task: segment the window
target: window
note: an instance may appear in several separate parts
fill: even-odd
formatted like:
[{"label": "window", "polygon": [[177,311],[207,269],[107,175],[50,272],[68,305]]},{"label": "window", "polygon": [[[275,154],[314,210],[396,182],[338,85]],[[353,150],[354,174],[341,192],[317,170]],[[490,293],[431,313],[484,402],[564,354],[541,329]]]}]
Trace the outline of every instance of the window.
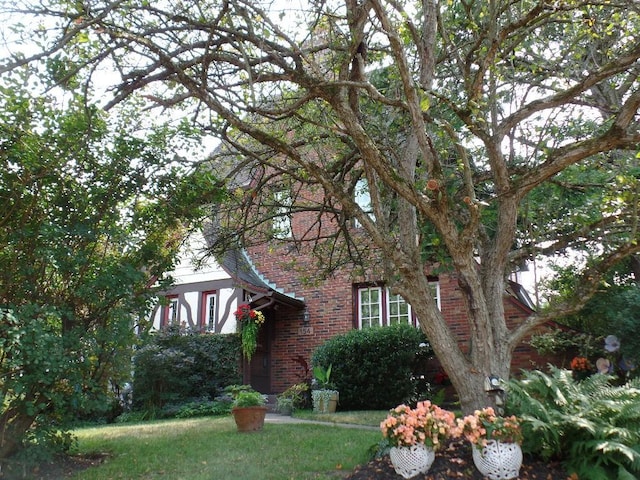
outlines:
[{"label": "window", "polygon": [[[412,312],[411,306],[404,299],[401,295],[393,294],[387,287],[367,286],[357,288],[357,314],[358,328],[367,328],[377,326],[384,326],[402,323],[406,323],[417,326],[417,321]],[[440,309],[439,283],[435,281],[430,283],[434,298]]]},{"label": "window", "polygon": [[440,295],[439,282],[437,281],[430,281],[429,283],[429,287],[430,287],[432,291],[433,297],[436,303],[438,309],[441,310],[441,302]]},{"label": "window", "polygon": [[368,287],[358,289],[358,319],[360,328],[366,328],[374,326],[382,326],[382,320],[381,295],[382,291],[380,287]]},{"label": "window", "polygon": [[163,318],[162,325],[167,326],[177,324],[178,320],[178,296],[167,296],[167,304],[163,310]]},{"label": "window", "polygon": [[[360,178],[357,182],[355,187],[354,194],[354,199],[357,205],[366,213],[373,219],[373,212],[369,188],[366,178]],[[356,219],[355,223],[355,227],[361,227],[361,225]]]},{"label": "window", "polygon": [[290,193],[286,190],[275,191],[274,198],[275,211],[272,224],[273,234],[274,238],[282,239],[291,238],[292,234],[291,219],[289,215],[292,203]]},{"label": "window", "polygon": [[410,305],[399,295],[388,292],[387,299],[388,323],[391,325],[402,323],[410,323],[412,322]]},{"label": "window", "polygon": [[215,332],[216,323],[217,303],[216,296],[217,298],[217,292],[213,291],[203,292],[202,297],[202,309],[201,324],[202,328],[208,331]]}]

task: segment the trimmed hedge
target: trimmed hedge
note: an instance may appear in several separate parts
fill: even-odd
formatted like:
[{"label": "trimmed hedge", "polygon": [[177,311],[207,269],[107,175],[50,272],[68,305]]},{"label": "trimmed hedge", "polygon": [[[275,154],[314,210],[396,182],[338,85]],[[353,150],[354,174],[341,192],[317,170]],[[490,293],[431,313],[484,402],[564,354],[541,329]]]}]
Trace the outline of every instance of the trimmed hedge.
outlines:
[{"label": "trimmed hedge", "polygon": [[134,359],[133,404],[134,410],[144,410],[157,415],[162,408],[169,404],[178,405],[193,401],[212,400],[221,393],[226,386],[241,383],[240,367],[241,363],[240,350],[240,337],[236,334],[218,334],[214,335],[191,333],[183,334],[170,331],[154,334],[150,343],[138,351]]},{"label": "trimmed hedge", "polygon": [[335,384],[340,394],[339,402],[340,408],[345,410],[390,409],[401,403],[414,401],[422,392],[416,392],[417,384],[415,378],[419,376],[426,361],[433,356],[433,352],[424,334],[418,329],[409,325],[396,325],[388,327],[381,327],[356,330],[332,338],[317,348],[312,356],[312,366],[320,365],[325,368],[332,364],[331,382]]}]

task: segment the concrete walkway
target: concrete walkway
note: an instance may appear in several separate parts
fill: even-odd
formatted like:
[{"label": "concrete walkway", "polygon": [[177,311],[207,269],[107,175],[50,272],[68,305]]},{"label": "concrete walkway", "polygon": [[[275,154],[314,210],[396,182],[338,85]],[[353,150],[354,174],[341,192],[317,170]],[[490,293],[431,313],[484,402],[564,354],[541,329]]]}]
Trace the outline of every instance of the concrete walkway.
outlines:
[{"label": "concrete walkway", "polygon": [[347,428],[363,429],[368,430],[379,430],[379,427],[367,425],[362,425],[342,423],[327,421],[311,420],[296,418],[291,416],[274,413],[267,413],[265,419],[265,423],[296,424],[314,424]]}]

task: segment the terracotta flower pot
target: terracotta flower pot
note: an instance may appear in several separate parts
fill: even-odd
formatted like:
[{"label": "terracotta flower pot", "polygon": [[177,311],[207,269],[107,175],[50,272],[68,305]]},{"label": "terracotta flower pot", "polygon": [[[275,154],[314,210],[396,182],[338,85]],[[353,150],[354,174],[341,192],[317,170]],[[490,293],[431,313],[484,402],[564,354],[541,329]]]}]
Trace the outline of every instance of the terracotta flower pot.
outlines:
[{"label": "terracotta flower pot", "polygon": [[263,406],[253,406],[249,407],[236,407],[232,409],[232,413],[239,432],[253,432],[262,430],[267,410],[267,407]]}]

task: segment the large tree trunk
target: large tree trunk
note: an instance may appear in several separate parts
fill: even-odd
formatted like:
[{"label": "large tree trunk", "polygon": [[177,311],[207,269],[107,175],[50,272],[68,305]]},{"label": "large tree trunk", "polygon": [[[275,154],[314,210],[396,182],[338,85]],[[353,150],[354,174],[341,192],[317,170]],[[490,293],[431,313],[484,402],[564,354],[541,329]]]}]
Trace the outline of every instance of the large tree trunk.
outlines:
[{"label": "large tree trunk", "polygon": [[512,347],[504,316],[504,286],[501,275],[484,272],[482,277],[479,267],[472,257],[464,264],[458,264],[457,272],[460,288],[465,301],[469,334],[468,339],[456,336],[439,310],[432,296],[426,275],[420,268],[412,268],[409,261],[402,262],[396,256],[395,261],[396,272],[401,272],[402,279],[397,285],[413,307],[422,328],[429,340],[442,366],[448,374],[459,397],[462,409],[465,414],[486,406],[496,406],[496,392],[485,390],[485,382],[491,375],[506,380],[509,376],[512,354]]},{"label": "large tree trunk", "polygon": [[20,408],[9,408],[4,411],[0,417],[0,459],[5,459],[10,457],[19,451],[22,445],[22,441],[35,420],[35,417],[20,411]]}]

